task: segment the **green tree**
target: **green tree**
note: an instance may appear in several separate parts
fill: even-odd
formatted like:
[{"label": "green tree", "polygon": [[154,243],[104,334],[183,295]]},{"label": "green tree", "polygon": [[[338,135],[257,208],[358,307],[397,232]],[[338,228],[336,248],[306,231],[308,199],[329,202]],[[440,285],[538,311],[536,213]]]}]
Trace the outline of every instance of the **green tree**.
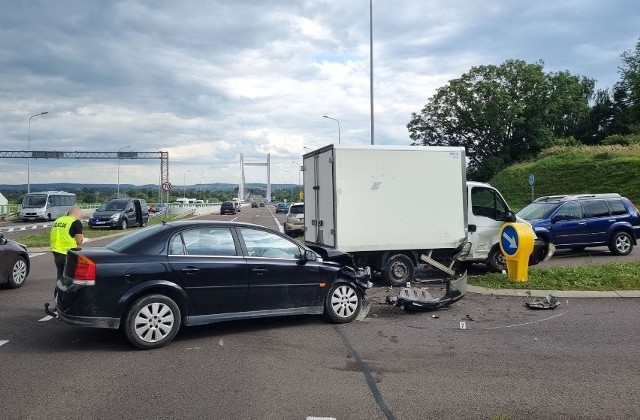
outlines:
[{"label": "green tree", "polygon": [[407,127],[414,145],[445,145],[466,147],[471,176],[485,181],[508,164],[534,156],[554,143],[554,138],[575,136],[580,123],[589,112],[588,98],[593,95],[594,81],[565,72],[545,73],[542,62],[529,63],[519,60],[508,60],[499,66],[489,65],[474,67],[460,77],[439,88],[419,113],[414,113]]},{"label": "green tree", "polygon": [[612,134],[640,134],[640,40],[638,40],[634,49],[623,52],[621,56],[622,64],[619,68],[620,80],[613,89],[614,112],[616,116],[612,132]]}]

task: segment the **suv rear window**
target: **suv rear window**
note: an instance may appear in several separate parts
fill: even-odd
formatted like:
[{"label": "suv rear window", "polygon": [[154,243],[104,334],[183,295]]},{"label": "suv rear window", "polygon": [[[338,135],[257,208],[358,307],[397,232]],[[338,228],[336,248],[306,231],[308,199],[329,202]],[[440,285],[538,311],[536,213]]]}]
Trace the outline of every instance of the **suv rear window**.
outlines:
[{"label": "suv rear window", "polygon": [[304,205],[292,205],[289,210],[289,213],[292,214],[303,214],[304,212]]},{"label": "suv rear window", "polygon": [[609,216],[609,208],[604,200],[593,200],[589,201],[583,201],[584,210],[584,214],[586,218],[593,217],[604,217]]},{"label": "suv rear window", "polygon": [[625,208],[624,204],[621,199],[616,199],[614,200],[608,200],[606,201],[611,211],[612,216],[613,215],[623,215],[627,213],[627,209]]}]

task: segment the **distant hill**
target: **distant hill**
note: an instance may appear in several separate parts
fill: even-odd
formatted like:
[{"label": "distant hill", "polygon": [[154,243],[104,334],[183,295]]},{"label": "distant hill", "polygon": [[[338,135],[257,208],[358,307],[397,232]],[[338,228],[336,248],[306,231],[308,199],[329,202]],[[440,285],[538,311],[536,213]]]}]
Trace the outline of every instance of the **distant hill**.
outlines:
[{"label": "distant hill", "polygon": [[627,146],[555,147],[543,152],[537,160],[513,165],[498,173],[490,182],[494,186],[500,190],[509,204],[515,209],[519,209],[531,202],[531,190],[528,184],[528,174],[534,174],[536,178],[535,187],[535,197],[563,194],[612,193],[620,193],[640,205],[640,145]]}]

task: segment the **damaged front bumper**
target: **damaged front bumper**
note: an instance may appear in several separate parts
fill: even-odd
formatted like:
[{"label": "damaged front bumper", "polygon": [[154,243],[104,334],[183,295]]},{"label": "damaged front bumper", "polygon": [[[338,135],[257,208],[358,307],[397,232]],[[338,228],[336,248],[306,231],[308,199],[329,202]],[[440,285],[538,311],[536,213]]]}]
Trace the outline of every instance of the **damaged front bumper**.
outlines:
[{"label": "damaged front bumper", "polygon": [[418,288],[402,288],[398,296],[390,296],[388,302],[405,309],[426,310],[435,310],[452,304],[463,298],[467,291],[467,270],[447,280],[446,285],[446,294],[441,298],[434,298],[427,290]]}]

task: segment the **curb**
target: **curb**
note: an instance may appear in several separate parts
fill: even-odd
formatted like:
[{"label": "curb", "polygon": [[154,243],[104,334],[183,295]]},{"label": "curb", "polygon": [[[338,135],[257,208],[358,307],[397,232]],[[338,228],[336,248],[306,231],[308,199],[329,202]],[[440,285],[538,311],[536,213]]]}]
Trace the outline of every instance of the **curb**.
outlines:
[{"label": "curb", "polygon": [[486,295],[525,297],[543,297],[552,294],[559,298],[640,298],[640,290],[595,291],[558,290],[513,289],[494,289],[471,285],[467,285],[467,292]]}]

